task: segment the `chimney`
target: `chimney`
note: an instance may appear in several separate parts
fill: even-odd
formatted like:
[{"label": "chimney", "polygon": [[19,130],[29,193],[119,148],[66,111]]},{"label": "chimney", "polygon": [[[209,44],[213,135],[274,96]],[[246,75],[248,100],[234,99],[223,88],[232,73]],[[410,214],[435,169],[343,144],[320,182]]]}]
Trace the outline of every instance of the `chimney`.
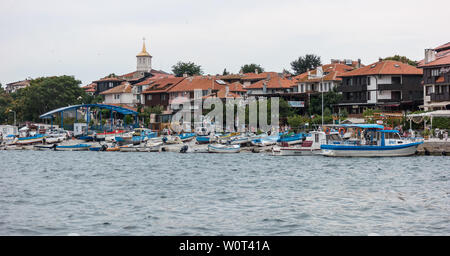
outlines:
[{"label": "chimney", "polygon": [[258,69],[255,69],[255,74],[258,74]]},{"label": "chimney", "polygon": [[226,88],[225,97],[227,97],[229,93],[229,86],[227,83],[225,90]]},{"label": "chimney", "polygon": [[263,93],[266,93],[267,91],[267,81],[264,81],[263,84]]},{"label": "chimney", "polygon": [[434,49],[425,49],[425,64],[426,64],[435,60],[436,58],[436,53]]},{"label": "chimney", "polygon": [[361,68],[361,59],[358,59],[358,62],[356,68]]},{"label": "chimney", "polygon": [[383,60],[380,56],[379,58],[379,62],[382,62]]}]

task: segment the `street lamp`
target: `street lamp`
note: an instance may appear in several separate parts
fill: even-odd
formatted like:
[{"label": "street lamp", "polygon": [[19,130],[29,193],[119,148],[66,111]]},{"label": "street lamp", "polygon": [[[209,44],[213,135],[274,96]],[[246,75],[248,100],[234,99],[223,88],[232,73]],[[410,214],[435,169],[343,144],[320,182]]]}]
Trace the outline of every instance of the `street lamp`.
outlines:
[{"label": "street lamp", "polygon": [[14,114],[14,126],[16,126],[16,112],[12,110],[9,110],[9,112],[13,112]]}]

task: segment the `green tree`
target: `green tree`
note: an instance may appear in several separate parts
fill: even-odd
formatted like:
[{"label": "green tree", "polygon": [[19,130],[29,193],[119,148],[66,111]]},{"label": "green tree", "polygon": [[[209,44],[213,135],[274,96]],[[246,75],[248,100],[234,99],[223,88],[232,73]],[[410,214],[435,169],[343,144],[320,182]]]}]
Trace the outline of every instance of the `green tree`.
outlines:
[{"label": "green tree", "polygon": [[54,109],[66,106],[83,103],[84,100],[88,98],[88,96],[84,90],[78,86],[82,83],[71,76],[54,76],[52,77],[43,77],[31,80],[30,86],[17,91],[16,93],[12,94],[14,100],[12,104],[15,111],[17,111],[18,120],[26,121],[32,121],[39,122],[39,115],[40,115]]},{"label": "green tree", "polygon": [[[323,94],[324,100],[323,99],[324,105],[324,112],[327,107],[329,110],[333,109],[333,106],[341,101],[343,96],[337,92],[337,91],[334,87],[333,90],[325,93]],[[310,114],[321,114],[322,108],[322,97],[321,93],[316,95],[311,95],[310,102],[309,110]]]},{"label": "green tree", "polygon": [[240,72],[245,73],[255,73],[255,70],[258,70],[258,73],[260,73],[264,72],[264,68],[263,68],[259,65],[255,64],[251,63],[253,64],[246,64],[241,67]]},{"label": "green tree", "polygon": [[417,61],[412,60],[406,57],[406,56],[395,55],[393,56],[384,58],[384,60],[390,60],[399,61],[406,64],[413,66],[417,66],[418,65]]},{"label": "green tree", "polygon": [[298,59],[291,62],[291,67],[293,71],[294,69],[295,74],[298,75],[308,71],[308,70],[312,70],[322,65],[321,63],[321,59],[320,57],[313,54],[307,54],[304,56],[302,56],[298,58]]},{"label": "green tree", "polygon": [[[2,87],[1,82],[0,85],[0,124],[5,123],[7,122],[13,124],[13,113],[8,112],[10,111],[12,107],[11,105],[13,101],[13,99],[10,94],[7,93]],[[12,121],[8,121],[11,120],[12,120]]]},{"label": "green tree", "polygon": [[226,76],[224,75],[229,75],[230,73],[225,69],[227,68],[225,68],[222,74],[222,75]]},{"label": "green tree", "polygon": [[196,65],[195,63],[191,62],[178,62],[177,64],[172,66],[172,71],[175,75],[177,77],[181,77],[185,74],[190,75],[188,76],[201,75],[203,74],[203,72],[200,65]]}]

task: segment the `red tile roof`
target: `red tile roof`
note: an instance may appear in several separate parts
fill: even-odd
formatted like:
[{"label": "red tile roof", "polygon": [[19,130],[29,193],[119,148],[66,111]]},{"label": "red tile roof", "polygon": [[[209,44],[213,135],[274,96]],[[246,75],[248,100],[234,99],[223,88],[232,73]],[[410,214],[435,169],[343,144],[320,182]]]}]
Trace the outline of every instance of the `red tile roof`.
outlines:
[{"label": "red tile roof", "polygon": [[418,65],[418,67],[422,68],[423,67],[437,66],[444,65],[449,65],[450,63],[450,48],[449,50],[441,51],[436,53],[436,59],[433,61],[426,64],[424,60],[421,60]]},{"label": "red tile roof", "polygon": [[450,49],[450,42],[447,43],[442,45],[435,48],[434,50],[439,51],[437,52]]},{"label": "red tile roof", "polygon": [[159,73],[143,81],[136,84],[134,85],[136,86],[149,85],[158,80],[166,78],[172,78],[176,77],[174,75],[170,75],[160,74]]},{"label": "red tile roof", "polygon": [[131,93],[132,91],[132,87],[133,87],[130,83],[126,82],[122,82],[119,86],[114,87],[108,90],[101,92],[100,94],[104,95],[109,94],[116,94],[127,93]]},{"label": "red tile roof", "polygon": [[[338,76],[346,72],[348,72],[354,69],[353,67],[343,64],[337,63],[333,63],[331,64],[327,64],[322,66],[322,69],[325,74],[327,74],[323,77],[323,81],[339,81],[343,80]],[[322,81],[322,77],[314,77],[317,73],[317,69],[315,69],[308,72],[304,73],[294,77],[294,79],[298,82],[318,82]],[[311,78],[309,74],[313,76]]]},{"label": "red tile roof", "polygon": [[175,86],[168,90],[170,92],[194,91],[195,89],[206,90],[210,89],[219,90],[225,86],[225,85],[221,84],[217,82],[217,78],[214,76],[192,76],[186,78]]},{"label": "red tile roof", "polygon": [[107,103],[107,105],[111,105],[125,108],[132,110],[137,112],[137,108],[132,107],[125,104],[117,103]]},{"label": "red tile roof", "polygon": [[270,88],[274,89],[279,88],[288,88],[292,87],[296,85],[295,80],[285,78],[279,75],[275,72],[270,72],[270,78],[268,75],[266,79],[265,79],[254,83],[244,88],[247,89],[258,89],[263,88],[264,84],[265,82],[266,84],[266,88]]},{"label": "red tile roof", "polygon": [[238,82],[234,82],[234,83],[229,84],[229,91],[232,92],[246,92],[248,91],[244,88],[243,88],[242,84]]},{"label": "red tile roof", "polygon": [[423,71],[413,66],[397,61],[387,60],[382,61],[374,63],[370,65],[351,71],[343,73],[338,76],[342,77],[359,76],[370,75],[397,75],[395,74],[402,75],[422,75]]},{"label": "red tile roof", "polygon": [[116,76],[107,76],[99,80],[95,81],[92,82],[95,83],[109,81],[121,81],[121,82],[125,80],[123,79],[122,79]]},{"label": "red tile roof", "polygon": [[186,79],[183,77],[167,77],[163,78],[160,78],[152,81],[152,82],[149,88],[142,92],[144,94],[148,94],[159,93],[168,92],[171,88],[175,86],[179,83],[184,79]]}]

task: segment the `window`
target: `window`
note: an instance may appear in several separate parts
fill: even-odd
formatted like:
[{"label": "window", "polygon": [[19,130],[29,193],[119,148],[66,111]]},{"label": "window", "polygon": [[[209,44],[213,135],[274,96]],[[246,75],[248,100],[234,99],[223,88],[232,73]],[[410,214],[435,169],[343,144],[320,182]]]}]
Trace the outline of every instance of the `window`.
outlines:
[{"label": "window", "polygon": [[152,100],[152,95],[147,95],[147,100]]},{"label": "window", "polygon": [[301,92],[305,92],[304,84],[301,84],[301,88],[300,86],[301,89]]},{"label": "window", "polygon": [[392,77],[391,80],[392,80],[392,84],[401,84],[401,77]]},{"label": "window", "polygon": [[323,85],[324,84],[320,83],[320,90],[322,93],[323,89]]},{"label": "window", "polygon": [[109,82],[109,88],[112,88],[113,87],[113,83],[111,82]]},{"label": "window", "polygon": [[371,80],[370,77],[367,77],[367,85],[370,85]]},{"label": "window", "polygon": [[371,93],[369,90],[367,93],[367,100],[371,100]]},{"label": "window", "polygon": [[162,101],[166,100],[166,95],[164,94],[161,95],[161,100],[164,100]]},{"label": "window", "polygon": [[426,94],[427,96],[431,94],[433,90],[431,89],[433,89],[432,86],[427,86],[426,89]]},{"label": "window", "polygon": [[439,69],[432,69],[431,72],[432,76],[439,76],[440,74]]}]

